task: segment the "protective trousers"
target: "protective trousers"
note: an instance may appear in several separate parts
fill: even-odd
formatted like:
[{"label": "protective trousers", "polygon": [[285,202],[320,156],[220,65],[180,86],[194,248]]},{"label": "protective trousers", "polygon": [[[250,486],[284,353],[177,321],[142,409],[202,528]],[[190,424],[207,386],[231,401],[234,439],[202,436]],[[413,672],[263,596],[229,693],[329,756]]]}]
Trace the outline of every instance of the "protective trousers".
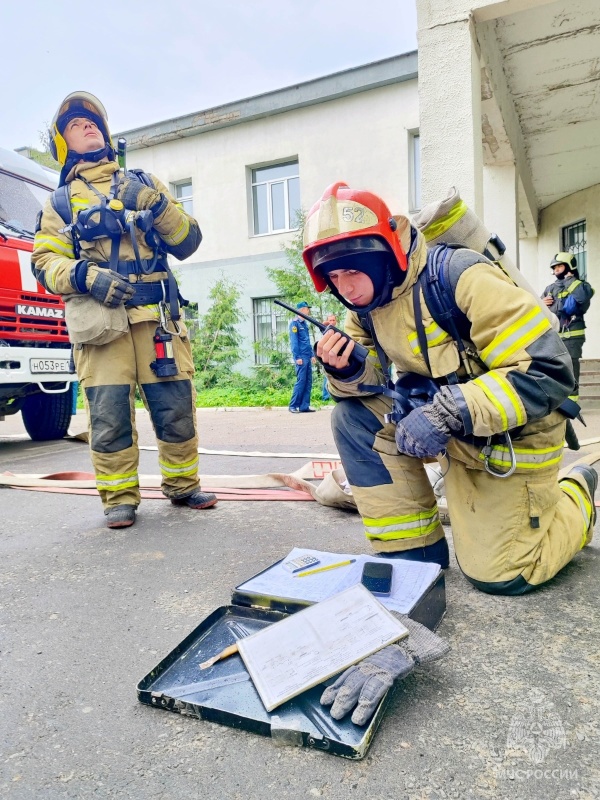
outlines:
[{"label": "protective trousers", "polygon": [[[474,462],[471,466],[449,455],[438,459],[445,474],[445,487],[457,562],[465,575],[478,589],[495,594],[522,594],[551,579],[592,538],[594,514],[589,492],[583,478],[575,474],[557,482],[559,462],[539,469],[524,468],[506,479],[494,477]],[[400,551],[429,545],[443,537],[434,496],[422,461],[399,454],[394,443],[395,425],[383,422],[383,415],[391,409],[386,399],[379,396],[341,400],[333,410],[332,421],[334,437],[368,537],[375,550],[381,552]],[[561,420],[546,435],[557,440],[559,448],[564,440],[565,423]]]},{"label": "protective trousers", "polygon": [[571,396],[573,399],[577,400],[579,396],[580,364],[580,360],[582,356],[582,351],[585,340],[585,336],[576,336],[572,338],[561,337],[564,344],[571,357],[574,375],[576,382],[576,386]]},{"label": "protective trousers", "polygon": [[311,354],[307,358],[303,358],[303,364],[295,364],[296,376],[296,380],[289,406],[291,408],[298,408],[302,411],[307,411],[310,405],[310,401],[313,377],[312,371]]},{"label": "protective trousers", "polygon": [[156,320],[131,324],[126,334],[104,346],[82,345],[74,353],[78,377],[83,387],[88,423],[91,457],[96,475],[97,487],[105,508],[128,503],[137,507],[140,501],[138,473],[139,455],[134,406],[136,385],[149,413],[157,439],[162,491],[169,498],[188,496],[199,486],[195,394],[192,378],[194,369],[190,345],[186,335],[173,336],[174,355],[179,372],[172,378],[157,378],[149,366],[155,359],[153,338],[157,325]]}]

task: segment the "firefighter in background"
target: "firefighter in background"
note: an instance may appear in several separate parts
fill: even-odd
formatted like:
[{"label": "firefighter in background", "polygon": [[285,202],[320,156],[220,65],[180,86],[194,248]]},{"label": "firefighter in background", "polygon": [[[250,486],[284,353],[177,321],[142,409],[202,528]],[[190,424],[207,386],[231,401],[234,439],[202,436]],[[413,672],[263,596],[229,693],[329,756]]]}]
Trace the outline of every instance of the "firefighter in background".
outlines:
[{"label": "firefighter in background", "polygon": [[[307,321],[298,314],[290,322],[288,327],[290,346],[295,367],[296,379],[289,405],[289,412],[294,413],[306,413],[315,411],[310,406],[310,400],[313,380],[312,367],[316,360],[314,356]],[[305,301],[301,301],[296,306],[302,313],[310,315],[311,310],[309,304]]]},{"label": "firefighter in background", "polygon": [[[424,236],[404,216],[393,217],[379,196],[338,183],[329,187],[307,216],[303,257],[318,292],[328,288],[349,310],[344,328],[351,341],[330,330],[317,343],[316,352],[329,376],[330,393],[338,402],[332,413],[332,431],[371,546],[381,554],[448,564],[448,548],[424,462],[438,457],[443,469],[457,561],[465,576],[479,589],[493,594],[522,594],[551,579],[592,538],[595,517],[594,494],[599,476],[589,465],[574,466],[563,481],[557,479],[565,432],[565,417],[556,410],[574,388],[569,354],[534,298],[481,255],[465,249],[452,250],[449,273],[458,307],[470,320],[469,375],[453,338],[435,323],[416,280],[428,261]],[[374,390],[385,382],[383,370],[391,361],[401,377],[404,373],[436,379],[427,403],[414,407],[394,425],[384,418],[393,409],[390,398]],[[499,435],[512,429],[516,470],[509,475],[510,454]],[[353,355],[355,340],[366,348],[359,358]]]},{"label": "firefighter in background", "polygon": [[[82,387],[88,416],[91,456],[109,529],[132,526],[140,500],[138,473],[139,457],[134,405],[136,385],[148,411],[156,434],[163,492],[175,504],[200,510],[216,504],[216,495],[200,491],[198,475],[198,448],[191,348],[182,322],[175,322],[179,314],[177,286],[166,262],[166,252],[181,260],[196,251],[202,238],[197,222],[183,211],[156,177],[121,172],[112,147],[105,108],[93,95],[75,91],[62,102],[50,127],[51,152],[62,166],[60,186],[68,185],[72,223],[66,226],[54,197],[48,200],[39,219],[31,265],[36,279],[49,291],[68,299],[76,294],[88,294],[98,303],[113,309],[124,303],[128,323],[126,333],[106,344],[78,344],[74,349],[75,366]],[[173,355],[160,370],[156,365],[170,336]]]},{"label": "firefighter in background", "polygon": [[577,400],[580,374],[580,361],[585,340],[585,327],[584,316],[589,308],[591,299],[594,294],[594,290],[587,281],[580,279],[575,256],[567,252],[556,253],[550,265],[555,275],[555,281],[546,288],[542,296],[544,302],[558,318],[560,323],[560,335],[571,357],[576,384],[572,398]]}]

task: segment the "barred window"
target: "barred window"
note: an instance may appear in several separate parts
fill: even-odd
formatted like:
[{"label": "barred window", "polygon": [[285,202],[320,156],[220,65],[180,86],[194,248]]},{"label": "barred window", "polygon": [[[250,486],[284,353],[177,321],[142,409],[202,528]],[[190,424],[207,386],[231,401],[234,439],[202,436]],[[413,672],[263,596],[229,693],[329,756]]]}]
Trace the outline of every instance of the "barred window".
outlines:
[{"label": "barred window", "polygon": [[562,251],[571,253],[576,257],[577,263],[577,268],[580,278],[587,279],[587,244],[586,221],[585,219],[562,228]]},{"label": "barred window", "polygon": [[288,315],[286,311],[272,302],[275,298],[270,297],[253,299],[254,341],[259,346],[255,348],[255,364],[269,364],[268,350],[277,350],[282,352],[288,348],[283,343],[281,335],[287,332]]}]

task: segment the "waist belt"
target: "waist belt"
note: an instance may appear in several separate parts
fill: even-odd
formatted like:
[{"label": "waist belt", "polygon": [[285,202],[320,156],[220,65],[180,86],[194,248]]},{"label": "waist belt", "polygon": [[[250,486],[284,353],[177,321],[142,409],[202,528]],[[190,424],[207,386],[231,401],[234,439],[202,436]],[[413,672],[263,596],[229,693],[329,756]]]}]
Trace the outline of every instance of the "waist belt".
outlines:
[{"label": "waist belt", "polygon": [[[180,319],[179,304],[188,305],[181,297],[173,274],[165,260],[152,261],[143,259],[137,261],[118,261],[112,268],[129,282],[129,275],[150,274],[154,272],[165,272],[167,277],[164,281],[130,283],[134,291],[134,295],[125,303],[125,307],[130,307],[157,304],[163,300],[169,304],[171,318],[176,321]],[[99,267],[108,269],[112,267],[110,262],[96,262]]]},{"label": "waist belt", "polygon": [[126,278],[131,274],[150,274],[154,272],[168,272],[169,268],[166,260],[159,260],[154,263],[154,259],[150,260],[146,259],[140,259],[138,264],[136,260],[126,261],[118,261],[115,267],[111,267],[110,262],[95,262],[101,268],[113,269]]},{"label": "waist belt", "polygon": [[143,283],[131,284],[134,289],[134,294],[125,304],[126,307],[139,306],[157,304],[162,301],[169,302],[169,286],[167,281],[163,282],[160,281],[151,283]]}]

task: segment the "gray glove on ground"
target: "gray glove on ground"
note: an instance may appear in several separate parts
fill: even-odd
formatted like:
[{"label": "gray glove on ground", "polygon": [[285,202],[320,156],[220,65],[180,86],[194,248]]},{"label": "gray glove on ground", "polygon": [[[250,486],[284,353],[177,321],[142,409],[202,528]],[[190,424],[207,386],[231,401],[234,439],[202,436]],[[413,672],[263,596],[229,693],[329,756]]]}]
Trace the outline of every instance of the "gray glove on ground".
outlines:
[{"label": "gray glove on ground", "polygon": [[444,656],[450,649],[448,643],[424,626],[402,615],[394,614],[409,630],[409,636],[398,644],[389,645],[346,670],[332,685],[326,688],[320,699],[322,705],[331,706],[330,712],[333,719],[341,719],[353,709],[352,722],[357,725],[365,725],[371,718],[384,695],[392,686],[395,680],[405,678],[417,665],[428,663]]}]

